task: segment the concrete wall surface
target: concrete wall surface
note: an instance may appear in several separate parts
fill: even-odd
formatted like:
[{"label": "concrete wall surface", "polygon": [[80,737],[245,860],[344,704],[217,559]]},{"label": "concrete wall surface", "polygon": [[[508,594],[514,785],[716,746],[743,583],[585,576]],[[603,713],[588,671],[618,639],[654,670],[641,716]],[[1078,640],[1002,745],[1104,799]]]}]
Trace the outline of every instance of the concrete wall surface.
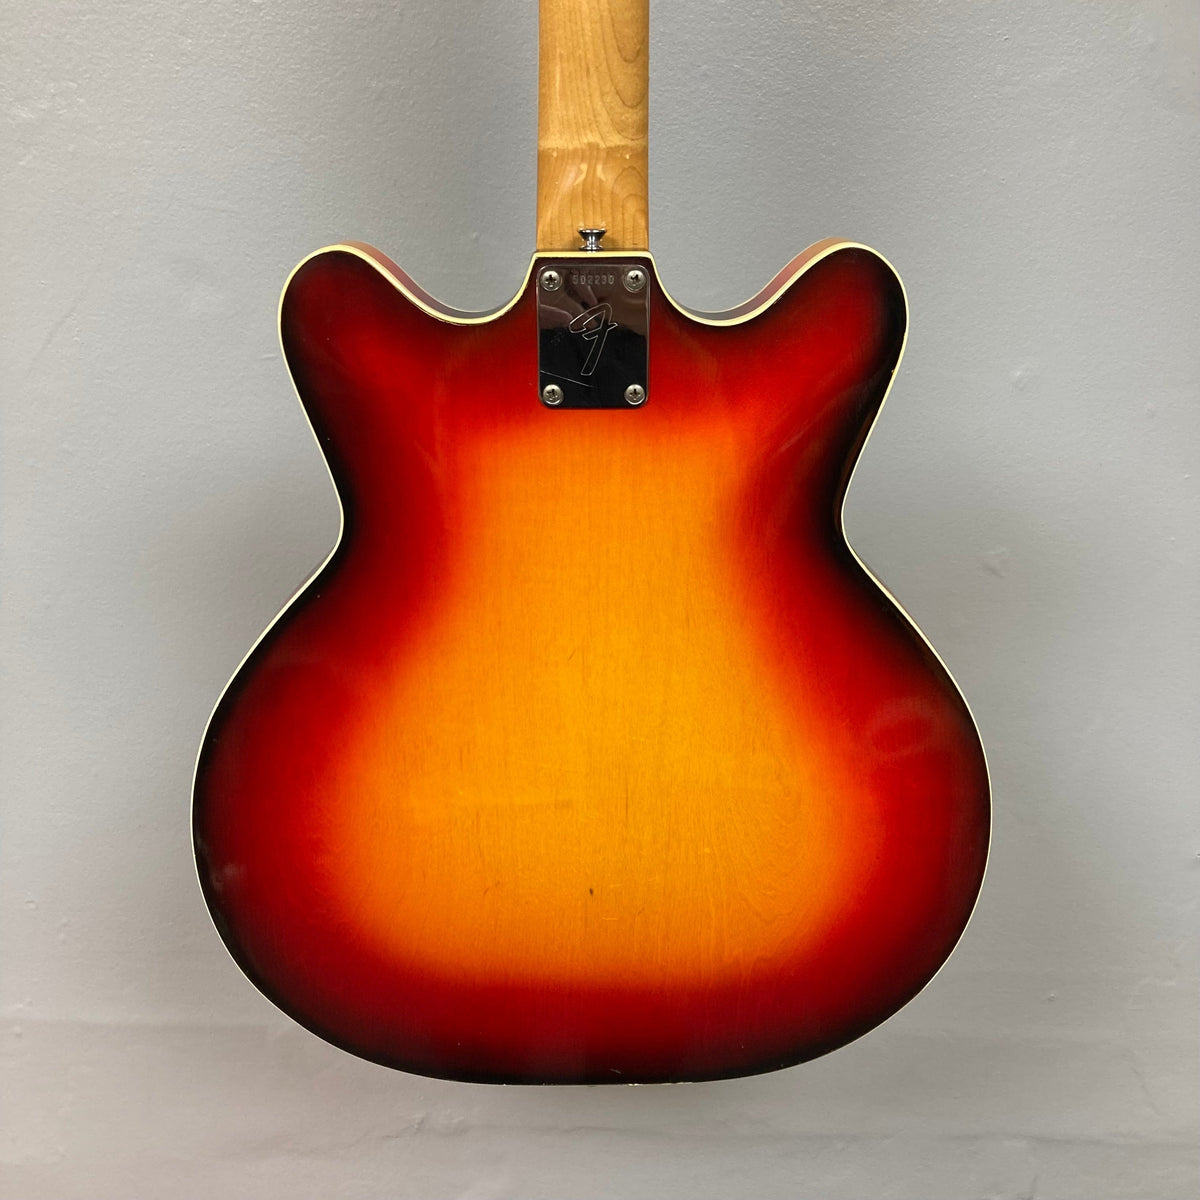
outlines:
[{"label": "concrete wall surface", "polygon": [[699,0],[652,0],[651,238],[665,282],[683,302],[708,310],[739,303],[807,242],[837,234],[878,246],[905,278],[914,317],[906,360],[848,499],[850,537],[942,652],[977,713],[995,780],[994,854],[976,918],[945,971],[902,1013],[853,1045],[802,1068],[726,1083],[639,1089],[497,1089],[414,1078],[357,1061],[295,1027],[244,981],[215,936],[194,880],[187,821],[192,760],[211,704],[251,642],[336,536],[337,504],[277,353],[274,312],[281,280],[309,249],[350,237],[378,244],[443,301],[473,309],[499,304],[522,279],[533,237],[537,6],[530,0],[0,0],[0,376],[4,425],[0,504],[0,1194],[7,1200],[363,1198],[687,1198],[1189,1200],[1197,1193],[1197,428],[1200,411],[1200,7],[1192,0]]}]

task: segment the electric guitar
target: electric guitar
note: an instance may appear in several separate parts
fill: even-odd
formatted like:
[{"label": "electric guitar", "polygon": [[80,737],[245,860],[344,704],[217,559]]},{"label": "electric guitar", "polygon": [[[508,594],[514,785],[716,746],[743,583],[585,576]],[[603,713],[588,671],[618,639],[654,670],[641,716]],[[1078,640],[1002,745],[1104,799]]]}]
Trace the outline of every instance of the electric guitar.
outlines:
[{"label": "electric guitar", "polygon": [[981,744],[965,703],[933,649],[846,543],[840,514],[849,476],[902,357],[908,313],[900,280],[881,256],[854,242],[822,241],[791,262],[752,300],[719,316],[686,311],[664,291],[648,248],[646,209],[647,0],[541,0],[537,251],[522,289],[501,311],[472,315],[443,307],[379,252],[351,242],[315,252],[287,280],[279,315],[282,351],[341,500],[342,531],[332,554],[254,646],[216,705],[195,772],[193,823],[199,881],[217,928],[239,966],[273,1002],[313,1032],[356,1055],[411,1072],[471,1081],[580,1083],[702,1080],[754,1073],[798,1063],[841,1046],[895,1013],[936,973],[962,933],[980,888],[990,835],[989,785]]}]

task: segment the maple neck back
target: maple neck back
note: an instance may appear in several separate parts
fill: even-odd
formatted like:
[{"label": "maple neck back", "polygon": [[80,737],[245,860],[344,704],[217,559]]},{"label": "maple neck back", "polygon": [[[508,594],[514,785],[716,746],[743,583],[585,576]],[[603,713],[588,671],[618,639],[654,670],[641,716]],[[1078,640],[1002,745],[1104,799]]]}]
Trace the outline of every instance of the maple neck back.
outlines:
[{"label": "maple neck back", "polygon": [[649,0],[540,0],[537,221],[537,250],[562,251],[578,249],[580,227],[606,227],[605,249],[648,250],[647,179]]}]

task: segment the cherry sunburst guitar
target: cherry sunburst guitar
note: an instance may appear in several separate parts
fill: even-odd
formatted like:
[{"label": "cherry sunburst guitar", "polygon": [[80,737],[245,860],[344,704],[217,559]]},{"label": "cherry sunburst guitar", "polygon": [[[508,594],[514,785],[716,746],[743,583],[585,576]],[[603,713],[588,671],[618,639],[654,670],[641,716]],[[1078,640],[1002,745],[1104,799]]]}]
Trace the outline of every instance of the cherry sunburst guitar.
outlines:
[{"label": "cherry sunburst guitar", "polygon": [[683,1081],[744,1075],[794,1064],[839,1047],[895,1013],[938,971],[965,927],[981,885],[990,835],[989,786],[973,718],[937,654],[846,544],[840,516],[848,478],[897,368],[906,336],[906,297],[890,265],[863,245],[827,240],[799,256],[750,301],[720,316],[685,311],[664,292],[648,250],[646,212],[646,0],[542,0],[537,247],[525,285],[503,310],[478,316],[442,307],[382,255],[360,244],[334,245],[307,258],[290,276],[279,307],[282,351],[336,486],[344,521],[335,551],[251,650],[213,712],[197,761],[192,822],[200,882],[218,931],[242,970],[278,1007],[333,1044],[390,1067],[457,1080],[560,1083]]}]

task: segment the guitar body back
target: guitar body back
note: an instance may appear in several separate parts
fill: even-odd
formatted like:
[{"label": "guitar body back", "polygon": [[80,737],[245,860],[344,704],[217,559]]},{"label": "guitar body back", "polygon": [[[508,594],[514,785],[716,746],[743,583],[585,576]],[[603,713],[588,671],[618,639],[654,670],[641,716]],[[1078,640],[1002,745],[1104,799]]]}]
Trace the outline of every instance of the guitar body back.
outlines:
[{"label": "guitar body back", "polygon": [[990,829],[987,772],[972,719],[937,655],[846,546],[839,517],[847,479],[903,351],[904,293],[887,263],[863,247],[828,243],[794,263],[758,299],[720,319],[683,313],[650,277],[650,377],[640,409],[558,412],[539,404],[534,283],[492,318],[442,311],[389,263],[361,246],[323,250],[296,269],[280,306],[286,361],[338,488],[344,527],[334,555],[255,646],[215,710],[198,762],[193,821],[201,883],[218,928],[238,963],[274,1002],[319,1035],[362,1056],[418,1073],[480,1081],[619,1082],[707,1079],[772,1069],[819,1055],[867,1031],[910,999],[940,967],[964,928],[982,880]]}]

